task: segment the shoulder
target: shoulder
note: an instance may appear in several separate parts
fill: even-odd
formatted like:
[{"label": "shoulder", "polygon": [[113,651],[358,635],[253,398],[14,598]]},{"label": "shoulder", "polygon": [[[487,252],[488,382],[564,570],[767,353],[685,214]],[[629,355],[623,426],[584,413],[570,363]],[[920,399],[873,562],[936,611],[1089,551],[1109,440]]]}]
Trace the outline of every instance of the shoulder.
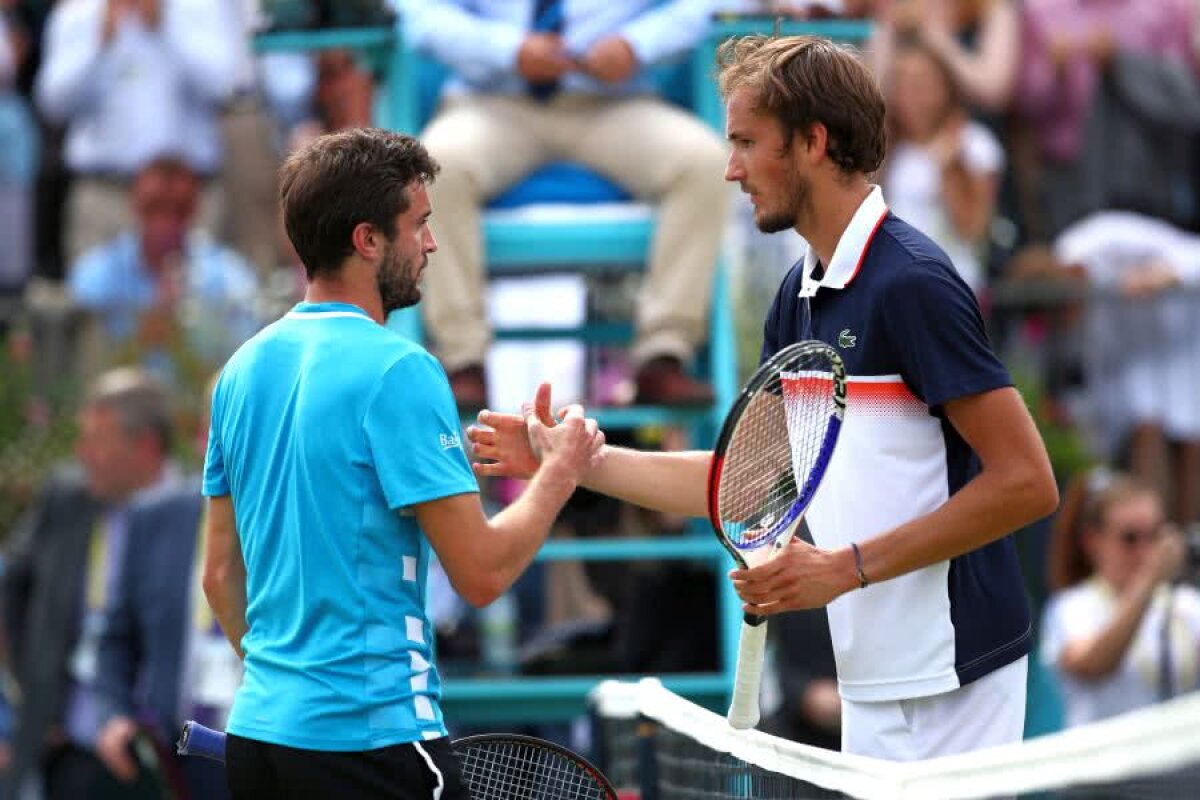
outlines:
[{"label": "shoulder", "polygon": [[69,286],[73,292],[88,294],[107,288],[107,283],[116,277],[122,265],[131,253],[131,239],[128,234],[122,234],[112,239],[96,245],[82,253],[70,267]]},{"label": "shoulder", "polygon": [[875,262],[877,279],[885,292],[912,291],[958,275],[945,251],[924,233],[893,214],[889,214],[880,228],[873,242],[869,257]]}]

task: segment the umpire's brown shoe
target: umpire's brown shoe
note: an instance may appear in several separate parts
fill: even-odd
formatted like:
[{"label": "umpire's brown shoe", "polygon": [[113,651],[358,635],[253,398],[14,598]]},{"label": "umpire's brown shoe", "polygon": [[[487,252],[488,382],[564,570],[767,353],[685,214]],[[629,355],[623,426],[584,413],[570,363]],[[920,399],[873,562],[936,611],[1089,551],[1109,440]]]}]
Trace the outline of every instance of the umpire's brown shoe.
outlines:
[{"label": "umpire's brown shoe", "polygon": [[641,405],[694,406],[710,405],[714,400],[713,390],[708,384],[695,380],[685,373],[681,362],[673,357],[662,356],[654,358],[645,363],[636,373],[636,392],[635,403]]}]

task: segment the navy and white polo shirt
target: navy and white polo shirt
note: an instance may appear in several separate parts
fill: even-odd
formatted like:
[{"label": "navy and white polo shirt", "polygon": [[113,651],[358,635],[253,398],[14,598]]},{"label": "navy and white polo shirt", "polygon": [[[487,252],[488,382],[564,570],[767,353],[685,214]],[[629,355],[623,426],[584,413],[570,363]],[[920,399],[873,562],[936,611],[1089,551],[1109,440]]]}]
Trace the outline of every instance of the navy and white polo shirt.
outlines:
[{"label": "navy and white polo shirt", "polygon": [[[819,261],[811,250],[786,276],[765,323],[763,359],[796,340],[817,339],[833,345],[845,360],[848,376],[848,402],[844,426],[829,469],[806,517],[816,545],[831,550],[868,539],[936,509],[980,471],[979,460],[943,414],[946,401],[1011,385],[1012,380],[989,346],[975,297],[936,243],[889,212],[877,186],[862,204],[838,243],[830,264],[819,278],[813,276]],[[846,700],[866,702],[929,696],[953,690],[1027,654],[1031,645],[1030,614],[1013,542],[1009,536],[962,556],[841,596],[828,607],[841,693]]]}]

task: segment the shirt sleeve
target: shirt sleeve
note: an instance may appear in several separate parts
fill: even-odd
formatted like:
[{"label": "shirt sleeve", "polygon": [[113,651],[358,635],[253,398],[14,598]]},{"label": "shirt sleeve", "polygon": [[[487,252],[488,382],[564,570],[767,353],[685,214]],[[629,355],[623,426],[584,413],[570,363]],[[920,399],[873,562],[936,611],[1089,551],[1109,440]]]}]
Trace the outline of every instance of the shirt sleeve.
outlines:
[{"label": "shirt sleeve", "polygon": [[1012,380],[990,346],[976,300],[970,289],[949,265],[932,261],[920,261],[898,269],[887,290],[882,308],[884,327],[903,380],[913,393],[932,409],[952,400],[1012,385]]},{"label": "shirt sleeve", "polygon": [[231,493],[225,469],[221,435],[222,404],[225,394],[223,390],[223,381],[219,378],[213,390],[211,415],[202,485],[202,494],[208,497],[225,496]]},{"label": "shirt sleeve", "polygon": [[984,126],[978,122],[970,121],[963,130],[962,151],[963,162],[968,171],[974,174],[987,174],[1000,173],[1005,165],[1005,155],[999,140]]},{"label": "shirt sleeve", "polygon": [[524,28],[504,20],[490,19],[469,10],[464,0],[402,0],[397,4],[404,18],[404,34],[414,48],[443,62],[468,81],[480,82],[513,72],[520,45],[528,32]]},{"label": "shirt sleeve", "polygon": [[453,495],[480,491],[462,446],[461,427],[447,378],[439,363],[427,353],[413,353],[398,360],[383,376],[375,396],[369,403],[363,424],[366,437],[383,493],[390,508],[397,509]]}]

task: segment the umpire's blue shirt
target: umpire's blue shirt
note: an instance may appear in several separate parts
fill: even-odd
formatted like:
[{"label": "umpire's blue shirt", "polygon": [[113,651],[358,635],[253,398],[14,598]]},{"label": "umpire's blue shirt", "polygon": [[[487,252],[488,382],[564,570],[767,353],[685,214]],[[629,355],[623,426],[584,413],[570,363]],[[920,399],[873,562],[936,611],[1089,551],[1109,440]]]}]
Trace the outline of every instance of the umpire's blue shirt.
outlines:
[{"label": "umpire's blue shirt", "polygon": [[[975,298],[941,249],[927,237],[889,212],[877,186],[861,205],[837,245],[829,265],[819,265],[812,250],[785,278],[765,323],[763,358],[794,341],[817,338],[834,346],[846,362],[848,395],[845,420],[834,455],[806,517],[816,545],[835,549],[868,539],[936,509],[980,471],[979,460],[943,413],[947,402],[1011,385],[1011,379],[989,345]],[[839,597],[827,607],[842,697],[855,702],[891,701],[938,694],[960,687],[1029,653],[1031,642],[1030,614],[1013,542],[1008,536],[975,551]]]},{"label": "umpire's blue shirt", "polygon": [[446,735],[439,704],[440,681],[432,662],[432,630],[423,608],[429,546],[410,510],[414,504],[479,489],[462,448],[456,408],[443,369],[424,349],[371,320],[362,310],[349,304],[301,304],[246,343],[230,360],[216,384],[204,483],[207,496],[231,495],[247,573],[247,633],[244,639],[245,673],[227,727],[239,736],[300,748],[344,751],[369,749]]}]

